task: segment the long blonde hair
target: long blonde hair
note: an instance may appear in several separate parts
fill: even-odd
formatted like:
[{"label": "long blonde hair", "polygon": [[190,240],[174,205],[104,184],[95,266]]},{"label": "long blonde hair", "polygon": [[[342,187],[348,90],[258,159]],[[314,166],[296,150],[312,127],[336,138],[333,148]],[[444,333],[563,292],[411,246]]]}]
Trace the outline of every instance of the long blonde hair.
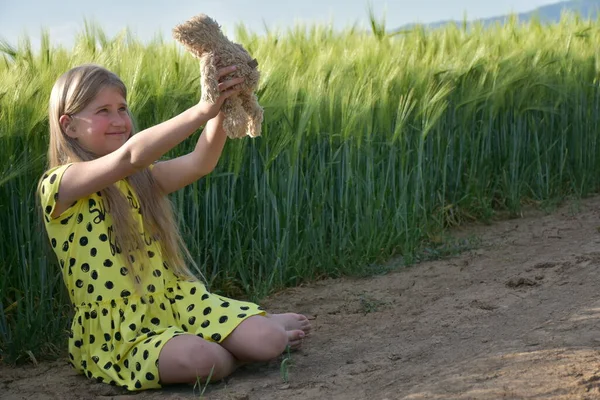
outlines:
[{"label": "long blonde hair", "polygon": [[[102,67],[94,64],[86,64],[74,68],[61,75],[52,89],[49,105],[49,115],[50,137],[48,155],[48,167],[51,168],[69,163],[94,160],[97,156],[80,146],[78,142],[65,133],[59,121],[60,116],[76,114],[85,108],[104,87],[116,88],[126,100],[127,90],[124,84],[118,76]],[[177,225],[171,203],[154,180],[148,167],[126,178],[138,197],[143,218],[144,230],[154,240],[158,240],[163,259],[175,274],[186,279],[197,279],[186,265],[186,259],[199,271],[183,241]],[[129,276],[142,277],[144,270],[144,265],[148,258],[140,228],[132,216],[131,209],[128,200],[114,184],[100,191],[108,211],[112,217],[117,246],[121,251],[121,257],[129,269],[134,273]],[[134,282],[140,289],[142,279],[136,278]],[[134,267],[130,256],[133,256],[139,268]]]}]

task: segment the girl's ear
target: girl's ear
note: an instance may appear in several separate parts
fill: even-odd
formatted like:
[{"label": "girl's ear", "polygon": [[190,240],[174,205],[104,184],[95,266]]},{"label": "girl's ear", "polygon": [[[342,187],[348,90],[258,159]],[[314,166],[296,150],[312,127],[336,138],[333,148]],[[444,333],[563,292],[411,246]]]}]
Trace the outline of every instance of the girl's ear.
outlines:
[{"label": "girl's ear", "polygon": [[63,115],[59,118],[59,122],[62,128],[63,132],[67,135],[72,138],[76,138],[76,131],[74,125],[73,119],[68,115]]}]

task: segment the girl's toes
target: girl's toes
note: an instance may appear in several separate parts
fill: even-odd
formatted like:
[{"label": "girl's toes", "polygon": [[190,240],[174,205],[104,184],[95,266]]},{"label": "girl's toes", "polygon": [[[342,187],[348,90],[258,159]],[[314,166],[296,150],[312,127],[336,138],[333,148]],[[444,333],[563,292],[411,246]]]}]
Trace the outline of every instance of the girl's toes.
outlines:
[{"label": "girl's toes", "polygon": [[308,321],[308,319],[305,315],[299,314],[297,314],[297,316],[298,320],[302,322],[307,321]]},{"label": "girl's toes", "polygon": [[289,341],[295,341],[303,339],[305,337],[305,333],[301,330],[291,330],[293,331],[288,331],[287,334]]},{"label": "girl's toes", "polygon": [[305,334],[303,331],[299,330],[295,330],[293,331],[289,331],[287,332],[288,338],[288,344],[292,350],[294,350],[300,348],[302,344]]},{"label": "girl's toes", "polygon": [[293,342],[289,343],[290,350],[296,350],[300,349],[302,345],[302,341],[295,341],[297,342]]},{"label": "girl's toes", "polygon": [[309,321],[307,319],[306,322],[303,322],[300,329],[306,333],[310,332],[312,329],[312,327]]}]

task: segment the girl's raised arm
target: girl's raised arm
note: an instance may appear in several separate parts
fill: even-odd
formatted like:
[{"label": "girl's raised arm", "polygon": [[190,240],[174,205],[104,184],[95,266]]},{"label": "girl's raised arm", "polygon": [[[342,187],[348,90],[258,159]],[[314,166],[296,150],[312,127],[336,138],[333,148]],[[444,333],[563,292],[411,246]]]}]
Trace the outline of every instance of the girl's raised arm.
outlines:
[{"label": "girl's raised arm", "polygon": [[228,80],[221,84],[222,93],[216,104],[202,103],[198,104],[171,119],[147,129],[133,136],[115,151],[91,161],[73,163],[65,170],[59,185],[59,195],[56,201],[56,207],[53,213],[53,217],[59,215],[75,201],[101,190],[114,183],[138,171],[147,167],[177,145],[187,138],[209,120],[217,115],[225,99],[238,93],[239,89],[230,88],[244,81],[242,78]]}]

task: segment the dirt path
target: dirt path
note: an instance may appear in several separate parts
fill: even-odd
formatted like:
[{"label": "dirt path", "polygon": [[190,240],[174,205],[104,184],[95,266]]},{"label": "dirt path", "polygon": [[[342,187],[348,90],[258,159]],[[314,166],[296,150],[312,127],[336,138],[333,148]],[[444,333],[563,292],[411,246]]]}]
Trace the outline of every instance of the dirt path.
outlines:
[{"label": "dirt path", "polygon": [[[387,275],[366,279],[327,280],[305,287],[292,289],[271,298],[264,304],[273,311],[294,310],[314,316],[314,334],[305,344],[305,350],[292,355],[288,384],[282,381],[278,362],[246,368],[237,372],[227,381],[209,386],[204,396],[209,399],[371,399],[600,399],[600,197],[563,207],[550,216],[534,212],[522,219],[500,222],[488,227],[472,227],[456,235],[477,235],[482,240],[479,248],[447,260],[428,262]],[[133,395],[107,385],[92,383],[77,375],[61,361],[51,364],[15,369],[0,367],[0,399],[66,399],[199,399],[199,391],[183,386]]]}]

